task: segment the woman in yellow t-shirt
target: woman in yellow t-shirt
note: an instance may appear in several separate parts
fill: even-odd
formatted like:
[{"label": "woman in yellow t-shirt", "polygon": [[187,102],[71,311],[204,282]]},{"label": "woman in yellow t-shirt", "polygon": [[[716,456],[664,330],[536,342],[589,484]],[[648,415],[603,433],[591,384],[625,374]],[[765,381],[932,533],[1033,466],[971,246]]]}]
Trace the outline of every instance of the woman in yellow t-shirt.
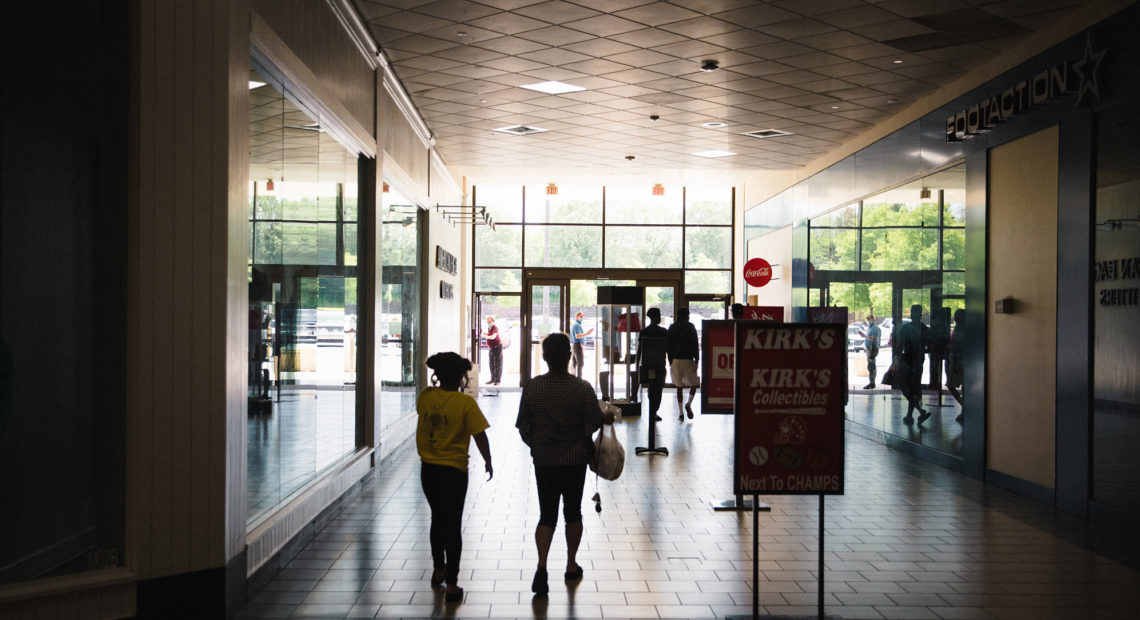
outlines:
[{"label": "woman in yellow t-shirt", "polygon": [[433,371],[432,386],[422,391],[417,401],[418,422],[416,435],[417,449],[422,461],[421,481],[425,496],[431,509],[430,543],[434,569],[431,578],[432,587],[447,584],[445,598],[449,603],[463,600],[463,589],[456,585],[462,546],[461,523],[468,482],[468,450],[472,436],[484,462],[489,481],[493,475],[489,444],[485,431],[489,426],[473,397],[460,391],[467,382],[467,372],[473,368],[470,361],[453,352],[443,352],[430,356],[425,364]]}]

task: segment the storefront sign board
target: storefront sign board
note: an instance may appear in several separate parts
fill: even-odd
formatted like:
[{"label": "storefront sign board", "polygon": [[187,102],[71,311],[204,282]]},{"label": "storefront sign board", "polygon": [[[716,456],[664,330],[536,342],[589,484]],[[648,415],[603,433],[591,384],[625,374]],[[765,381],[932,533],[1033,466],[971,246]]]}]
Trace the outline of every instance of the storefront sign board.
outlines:
[{"label": "storefront sign board", "polygon": [[780,324],[740,321],[735,323],[735,398],[737,414],[735,418],[734,494],[844,494],[844,418],[846,347],[845,326],[832,324]]}]

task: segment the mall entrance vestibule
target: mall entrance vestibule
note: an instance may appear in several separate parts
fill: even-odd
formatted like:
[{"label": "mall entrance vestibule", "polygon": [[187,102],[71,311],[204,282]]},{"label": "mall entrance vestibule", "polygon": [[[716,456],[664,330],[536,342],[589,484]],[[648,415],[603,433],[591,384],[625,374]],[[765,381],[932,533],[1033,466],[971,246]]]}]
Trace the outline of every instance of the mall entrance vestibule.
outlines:
[{"label": "mall entrance vestibule", "polygon": [[[481,385],[490,381],[490,351],[486,343],[487,317],[492,316],[501,333],[508,332],[505,342],[509,343],[503,351],[502,387],[523,386],[530,378],[546,372],[541,349],[542,338],[553,332],[571,333],[578,314],[582,313],[582,332],[588,334],[582,339],[583,359],[582,378],[596,386],[601,352],[594,344],[600,328],[596,302],[598,288],[606,286],[636,286],[645,288],[645,309],[656,307],[661,310],[662,326],[669,327],[678,307],[690,307],[692,321],[699,331],[701,319],[725,319],[730,298],[726,295],[684,294],[683,271],[676,269],[524,269],[522,280],[522,294],[502,293],[476,293],[476,311],[473,315],[479,324],[471,328],[473,348],[478,351]],[[639,326],[645,324],[645,316],[640,316]]]}]

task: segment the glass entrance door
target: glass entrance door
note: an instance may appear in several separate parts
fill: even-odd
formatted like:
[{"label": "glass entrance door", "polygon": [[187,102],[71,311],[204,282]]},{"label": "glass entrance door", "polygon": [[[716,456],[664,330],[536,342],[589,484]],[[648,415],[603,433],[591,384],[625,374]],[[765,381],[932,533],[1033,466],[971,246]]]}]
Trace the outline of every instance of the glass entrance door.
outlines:
[{"label": "glass entrance door", "polygon": [[[478,365],[480,387],[492,383],[492,378],[498,378],[501,386],[515,387],[520,385],[521,369],[521,351],[526,348],[524,335],[522,329],[521,294],[498,294],[476,293],[476,312],[473,318],[477,323],[472,329],[472,341],[477,344],[472,358]],[[503,346],[501,352],[501,369],[496,377],[492,376],[492,354],[499,356],[500,352],[492,352],[484,333],[488,330],[488,316],[498,328]],[[500,360],[496,359],[496,365],[500,364]]]},{"label": "glass entrance door", "polygon": [[529,282],[527,295],[528,309],[522,332],[525,337],[527,349],[524,357],[529,369],[527,377],[534,377],[547,371],[542,359],[541,345],[543,337],[554,332],[567,332],[569,324],[569,280],[549,281],[536,280]]}]

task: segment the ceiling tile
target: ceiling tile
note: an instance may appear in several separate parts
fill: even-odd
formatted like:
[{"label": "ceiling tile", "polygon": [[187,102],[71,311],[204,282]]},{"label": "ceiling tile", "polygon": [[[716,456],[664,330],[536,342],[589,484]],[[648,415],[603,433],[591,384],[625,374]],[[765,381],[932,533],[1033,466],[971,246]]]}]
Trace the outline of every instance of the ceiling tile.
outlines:
[{"label": "ceiling tile", "polygon": [[778,41],[743,49],[744,52],[763,59],[776,60],[787,57],[801,55],[815,51],[810,48],[791,41]]},{"label": "ceiling tile", "polygon": [[440,0],[415,7],[416,13],[421,13],[441,18],[463,22],[478,19],[499,12],[497,9],[478,3],[467,0]]},{"label": "ceiling tile", "polygon": [[634,46],[608,39],[598,38],[563,46],[562,48],[600,58],[639,49]]},{"label": "ceiling tile", "polygon": [[540,69],[546,67],[544,64],[513,56],[506,56],[482,62],[482,65],[490,68],[513,73],[536,69]]},{"label": "ceiling tile", "polygon": [[644,29],[632,31],[614,35],[609,35],[609,38],[625,43],[639,47],[648,48],[680,42],[687,40],[683,36],[655,29],[645,28]]},{"label": "ceiling tile", "polygon": [[664,79],[668,76],[653,72],[640,69],[626,69],[626,70],[604,74],[603,77],[628,84],[636,84],[647,81]]},{"label": "ceiling tile", "polygon": [[397,40],[383,46],[386,50],[388,48],[421,54],[433,54],[456,47],[454,43],[445,40],[419,35],[412,35]]},{"label": "ceiling tile", "polygon": [[506,36],[475,43],[474,45],[478,47],[509,55],[517,55],[545,48],[544,44],[511,36]]},{"label": "ceiling tile", "polygon": [[515,11],[517,13],[553,24],[561,24],[597,16],[601,12],[575,4],[557,0],[532,5]]},{"label": "ceiling tile", "polygon": [[803,15],[808,16],[812,16],[833,11],[857,7],[864,4],[863,0],[777,0],[771,3],[771,4],[777,7]]},{"label": "ceiling tile", "polygon": [[512,35],[530,30],[546,27],[548,24],[544,22],[513,13],[502,12],[472,21],[470,24],[486,30],[508,35]]},{"label": "ceiling tile", "polygon": [[457,46],[434,53],[438,56],[453,60],[474,63],[485,63],[505,57],[501,54],[490,50],[469,46]]},{"label": "ceiling tile", "polygon": [[798,18],[798,14],[769,4],[756,4],[751,6],[715,14],[720,19],[747,28],[753,28]]},{"label": "ceiling tile", "polygon": [[799,40],[805,37],[822,35],[838,31],[834,26],[810,18],[802,17],[772,24],[757,26],[756,30],[760,32],[785,39],[792,39]]},{"label": "ceiling tile", "polygon": [[617,16],[649,26],[658,26],[695,18],[700,16],[700,14],[682,7],[662,2],[658,2],[616,12]]},{"label": "ceiling tile", "polygon": [[777,37],[748,29],[740,29],[731,32],[727,32],[722,34],[702,37],[703,41],[732,50],[742,49],[776,41],[781,39]]},{"label": "ceiling tile", "polygon": [[608,59],[631,67],[642,68],[651,65],[657,65],[674,60],[674,56],[664,54],[650,50],[643,49],[625,53],[612,55]]},{"label": "ceiling tile", "polygon": [[404,31],[410,33],[421,33],[427,31],[455,25],[457,23],[449,19],[443,19],[411,11],[403,11],[386,16],[378,25],[388,28]]},{"label": "ceiling tile", "polygon": [[566,27],[600,37],[606,37],[637,30],[644,27],[640,24],[611,15],[601,15],[565,23]]},{"label": "ceiling tile", "polygon": [[721,47],[697,40],[689,40],[681,42],[655,47],[653,49],[659,52],[682,58],[694,59],[698,58],[705,59],[727,50]]},{"label": "ceiling tile", "polygon": [[517,36],[530,40],[555,46],[562,46],[590,39],[590,35],[586,33],[558,26],[551,26],[517,34]]},{"label": "ceiling tile", "polygon": [[546,49],[535,51],[520,55],[520,57],[530,60],[554,66],[559,66],[591,60],[590,56],[557,48],[546,48]]},{"label": "ceiling tile", "polygon": [[741,30],[739,26],[725,21],[710,17],[704,16],[660,26],[664,30],[692,38],[703,39],[710,36],[719,35]]}]

